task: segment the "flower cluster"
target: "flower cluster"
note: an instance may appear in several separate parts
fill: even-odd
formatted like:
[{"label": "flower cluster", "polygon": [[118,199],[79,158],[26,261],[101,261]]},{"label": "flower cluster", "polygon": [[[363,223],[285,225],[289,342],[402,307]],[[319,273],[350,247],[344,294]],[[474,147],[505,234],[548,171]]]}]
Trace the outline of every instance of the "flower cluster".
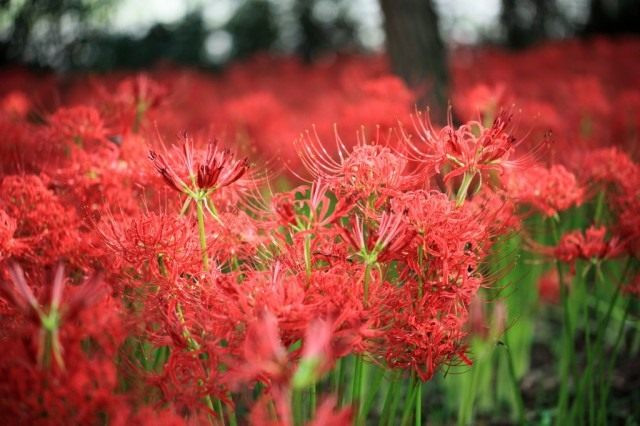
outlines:
[{"label": "flower cluster", "polygon": [[[453,110],[468,122],[439,126],[422,113],[410,114],[411,92],[388,74],[383,59],[346,58],[330,67],[305,68],[293,61],[259,58],[232,68],[226,76],[213,78],[193,71],[174,70],[124,77],[105,75],[97,88],[95,81],[73,80],[56,110],[44,98],[57,81],[24,76],[0,91],[0,342],[0,420],[18,424],[92,423],[125,424],[363,424],[377,395],[373,377],[389,381],[389,399],[378,414],[395,424],[394,387],[406,382],[408,403],[420,403],[421,384],[448,367],[473,364],[469,333],[496,338],[509,326],[505,304],[493,308],[494,319],[485,322],[483,300],[501,273],[499,243],[515,234],[544,261],[599,264],[622,256],[635,260],[640,252],[640,167],[622,146],[639,134],[619,129],[640,124],[625,117],[606,127],[615,104],[639,115],[640,101],[612,87],[610,96],[598,77],[570,80],[581,95],[569,109],[561,92],[558,100],[542,100],[548,88],[521,87],[514,76],[493,71],[515,81],[463,82],[455,89]],[[590,214],[548,239],[536,234],[537,228],[555,227],[564,215],[579,209]],[[554,302],[562,296],[565,280],[555,272],[542,282],[542,296]],[[219,129],[220,139],[172,133],[186,129]],[[540,127],[556,127],[556,139],[542,139]],[[550,55],[544,50],[528,54],[525,64]],[[630,135],[617,147],[606,147],[621,134]],[[192,100],[206,90],[216,94],[197,103]],[[465,68],[454,60],[452,67],[457,80]],[[276,180],[273,163],[289,172]],[[518,100],[523,106],[523,113],[504,103]],[[497,53],[486,52],[478,62],[491,61]],[[625,290],[637,294],[637,278]],[[284,77],[302,84],[279,85]],[[521,127],[532,129],[528,138],[518,132]],[[574,121],[563,124],[559,110]],[[624,77],[637,83],[638,72]],[[566,149],[560,162],[552,156]]]}]

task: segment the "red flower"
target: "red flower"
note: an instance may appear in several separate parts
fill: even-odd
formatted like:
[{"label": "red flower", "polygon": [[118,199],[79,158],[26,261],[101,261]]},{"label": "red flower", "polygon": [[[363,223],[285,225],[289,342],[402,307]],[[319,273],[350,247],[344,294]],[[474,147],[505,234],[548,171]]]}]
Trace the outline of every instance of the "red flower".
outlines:
[{"label": "red flower", "polygon": [[23,92],[15,90],[4,96],[0,102],[0,111],[1,111],[11,117],[19,119],[24,119],[27,115],[31,106],[31,102]]},{"label": "red flower", "polygon": [[634,277],[633,280],[623,287],[624,292],[628,294],[632,295],[636,297],[640,297],[640,274]]},{"label": "red flower", "polygon": [[168,274],[176,275],[180,273],[176,268],[189,269],[189,265],[198,264],[197,254],[199,249],[197,242],[197,231],[193,222],[186,217],[174,215],[149,213],[145,213],[132,216],[120,215],[116,218],[109,213],[103,216],[102,221],[98,224],[97,229],[105,246],[113,255],[110,265],[116,272],[124,261],[127,265],[135,267],[137,271],[142,272],[148,267],[159,277]]},{"label": "red flower", "polygon": [[578,206],[584,201],[585,191],[578,183],[575,176],[561,165],[553,165],[549,169],[538,166],[527,167],[506,175],[506,187],[509,194],[517,202],[531,205],[547,216],[552,216],[573,206]]},{"label": "red flower", "polygon": [[563,235],[559,243],[553,250],[554,256],[560,260],[567,263],[573,263],[578,259],[590,260],[595,259],[599,260],[612,258],[620,255],[624,252],[625,246],[616,235],[607,241],[605,240],[606,228],[592,226],[583,233],[580,231],[573,231]]},{"label": "red flower", "polygon": [[239,160],[228,150],[218,150],[218,141],[209,142],[205,151],[194,149],[194,139],[184,132],[182,139],[181,148],[175,147],[171,150],[165,150],[165,155],[157,154],[154,150],[149,150],[149,158],[169,186],[178,191],[186,194],[195,199],[200,199],[221,188],[232,184],[240,179],[246,172],[248,168],[248,158]]},{"label": "red flower", "polygon": [[341,233],[345,239],[353,248],[357,250],[357,254],[362,257],[364,263],[372,264],[393,258],[402,257],[402,251],[411,241],[415,234],[407,226],[405,216],[401,213],[393,213],[383,212],[380,216],[375,228],[367,227],[366,235],[363,221],[357,214],[355,217],[355,223],[350,230],[340,226]]},{"label": "red flower", "polygon": [[445,164],[451,169],[444,176],[445,182],[456,176],[468,173],[474,175],[479,172],[494,170],[501,172],[508,169],[521,167],[526,159],[509,160],[519,142],[508,131],[512,115],[502,111],[495,119],[490,127],[486,128],[479,122],[471,121],[457,128],[453,127],[451,123],[439,130],[435,129],[427,116],[425,120],[416,120],[414,124],[420,140],[423,144],[418,144],[405,134],[404,140],[412,157],[421,162],[433,165],[438,172]]},{"label": "red flower", "polygon": [[421,180],[421,175],[409,172],[409,161],[391,148],[374,142],[367,143],[363,132],[358,135],[358,144],[350,150],[345,146],[339,136],[335,135],[338,154],[338,159],[333,158],[319,140],[318,135],[314,132],[313,137],[309,132],[297,141],[299,154],[303,164],[316,181],[322,181],[328,184],[334,191],[350,193],[356,192],[368,198],[372,193],[405,189],[416,184]]},{"label": "red flower", "polygon": [[[560,302],[560,295],[561,285],[558,274],[557,268],[553,268],[546,272],[543,276],[539,278],[537,288],[538,286],[538,294],[541,301],[545,303],[550,303],[554,304]],[[563,286],[570,286],[572,282],[572,275],[565,275]]]},{"label": "red flower", "polygon": [[53,141],[66,145],[74,145],[77,147],[88,147],[93,144],[106,144],[106,140],[107,131],[99,113],[95,108],[84,106],[79,106],[70,108],[62,108],[56,111],[50,118],[47,133],[51,143]]},{"label": "red flower", "polygon": [[22,268],[16,263],[12,263],[8,269],[12,284],[3,283],[0,287],[0,291],[26,319],[39,329],[38,361],[41,366],[47,366],[51,355],[59,367],[64,369],[63,350],[59,338],[59,330],[65,321],[71,321],[82,311],[98,302],[106,293],[106,289],[102,284],[101,274],[96,274],[88,278],[66,301],[62,300],[65,284],[64,269],[61,263],[57,268],[51,287],[50,299],[48,305],[41,305],[27,283]]}]

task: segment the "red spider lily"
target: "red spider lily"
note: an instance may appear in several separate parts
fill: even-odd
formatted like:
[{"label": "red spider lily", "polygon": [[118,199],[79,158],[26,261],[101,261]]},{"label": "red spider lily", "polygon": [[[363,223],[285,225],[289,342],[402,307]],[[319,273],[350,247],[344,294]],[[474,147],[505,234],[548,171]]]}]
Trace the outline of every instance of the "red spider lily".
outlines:
[{"label": "red spider lily", "polygon": [[0,102],[0,110],[3,113],[15,118],[24,119],[27,115],[31,106],[31,101],[23,92],[15,90],[5,95]]},{"label": "red spider lily", "polygon": [[248,168],[248,158],[239,160],[228,150],[218,150],[218,141],[208,142],[206,151],[194,150],[194,139],[185,133],[182,137],[181,148],[175,147],[171,150],[165,150],[165,155],[159,154],[152,150],[149,151],[149,158],[166,183],[175,190],[189,195],[192,199],[201,200],[217,190],[238,181],[246,172]]},{"label": "red spider lily", "polygon": [[640,210],[640,168],[635,164],[630,164],[622,162],[620,167],[629,166],[626,170],[621,170],[610,176],[616,182],[612,187],[606,188],[609,195],[606,199],[610,200],[610,209],[617,217],[618,222],[615,227],[617,233],[624,236],[630,251],[635,254],[640,253],[640,217],[637,212]]},{"label": "red spider lily", "polygon": [[592,226],[583,233],[580,231],[574,231],[563,235],[559,243],[553,250],[553,255],[560,260],[567,263],[574,263],[577,259],[592,260],[601,260],[616,257],[622,254],[625,249],[625,245],[615,236],[605,242],[606,228]]},{"label": "red spider lily", "polygon": [[[543,275],[538,281],[538,293],[542,302],[556,304],[560,301],[561,291],[561,285],[556,267]],[[572,281],[570,276],[568,280],[565,276],[565,281],[562,285],[569,286]]]},{"label": "red spider lily", "polygon": [[28,248],[16,254],[31,258],[37,254],[38,259],[46,264],[52,263],[61,258],[78,258],[80,233],[79,226],[79,221],[76,211],[73,207],[65,205],[59,197],[46,187],[45,183],[40,177],[32,175],[11,175],[3,178],[0,184],[0,198],[4,201],[3,208],[10,217],[15,219],[16,227],[13,233],[14,243],[16,239],[28,244]]},{"label": "red spider lily", "polygon": [[96,81],[92,86],[97,96],[97,103],[103,116],[111,131],[109,139],[118,145],[131,136],[131,132],[136,133],[140,131],[143,125],[148,121],[148,117],[151,112],[156,112],[168,95],[167,85],[165,82],[161,83],[147,74],[141,73],[126,77],[114,85],[106,84],[102,81]]},{"label": "red spider lily", "polygon": [[587,178],[592,181],[598,182],[613,183],[623,186],[634,181],[639,172],[638,167],[629,156],[628,154],[615,147],[587,151],[582,157],[579,171]]},{"label": "red spider lily", "polygon": [[335,137],[337,148],[338,159],[333,158],[320,141],[316,132],[313,136],[308,132],[297,141],[298,152],[303,164],[316,181],[326,182],[331,188],[340,192],[355,192],[368,196],[372,193],[399,190],[415,185],[423,177],[418,173],[410,173],[409,168],[409,163],[405,157],[393,151],[390,147],[375,143],[367,143],[363,133],[358,134],[358,144],[349,150],[336,133]]},{"label": "red spider lily", "polygon": [[632,295],[636,297],[640,297],[640,275],[636,275],[628,284],[623,287],[623,291],[628,294]]},{"label": "red spider lily", "polygon": [[357,214],[355,217],[355,223],[350,230],[340,226],[342,235],[357,252],[362,259],[364,263],[373,265],[377,262],[400,256],[402,251],[410,242],[414,235],[408,228],[403,214],[383,212],[380,217],[376,229],[365,228],[363,221]]},{"label": "red spider lily", "polygon": [[277,317],[266,311],[260,321],[251,325],[247,333],[244,356],[248,363],[246,366],[254,370],[247,371],[247,378],[265,377],[272,381],[278,382],[284,380],[288,380],[288,354],[280,339]]},{"label": "red spider lily", "polygon": [[166,95],[166,89],[143,73],[136,76],[125,80],[119,85],[116,97],[119,101],[132,108],[134,112],[134,118],[133,131],[137,131],[147,111],[158,106],[162,100]]},{"label": "red spider lily", "polygon": [[409,258],[408,265],[421,276],[426,272],[430,274],[427,279],[442,279],[444,283],[448,283],[450,274],[456,274],[460,271],[475,270],[480,259],[484,253],[490,237],[490,227],[485,224],[492,221],[496,225],[496,218],[489,209],[484,208],[478,213],[474,211],[475,204],[469,202],[462,208],[457,208],[452,200],[443,193],[435,191],[413,191],[396,198],[393,205],[394,209],[406,211],[406,216],[412,230],[415,234],[413,252],[421,251],[420,258]]},{"label": "red spider lily", "polygon": [[403,139],[407,149],[409,158],[423,164],[428,168],[434,168],[439,174],[441,170],[445,173],[443,179],[445,183],[458,176],[462,176],[462,180],[457,191],[456,200],[459,206],[466,200],[472,181],[478,176],[478,190],[481,186],[484,174],[493,171],[502,173],[506,170],[519,169],[532,161],[533,153],[516,159],[510,159],[516,148],[523,140],[518,140],[510,133],[509,128],[512,118],[512,114],[502,111],[494,120],[492,125],[486,128],[479,122],[471,121],[457,128],[453,127],[449,117],[449,124],[441,129],[436,131],[427,114],[426,119],[414,119],[414,126],[421,144],[414,142],[410,136],[403,132]]},{"label": "red spider lily", "polygon": [[310,213],[309,219],[312,225],[307,228],[319,228],[331,224],[347,214],[353,206],[354,198],[351,194],[342,194],[337,200],[331,212],[329,211],[331,207],[331,202],[328,193],[330,185],[321,180],[317,180],[312,183],[310,190],[310,197],[309,201]]},{"label": "red spider lily", "polygon": [[271,199],[272,208],[278,217],[281,224],[285,225],[289,225],[297,232],[309,231],[312,232],[322,232],[322,228],[334,223],[344,216],[353,208],[354,202],[354,197],[348,194],[341,195],[334,203],[329,196],[329,184],[321,180],[317,180],[312,183],[309,189],[309,200],[302,200],[296,199],[295,194],[300,191],[297,189],[288,193],[278,194]]},{"label": "red spider lily", "polygon": [[440,130],[436,130],[427,116],[425,120],[418,120],[414,122],[420,141],[424,143],[424,147],[418,145],[405,134],[404,141],[409,146],[409,151],[416,160],[430,162],[439,170],[446,164],[451,168],[444,177],[445,181],[465,173],[474,174],[481,171],[497,170],[501,171],[518,166],[522,160],[508,160],[520,142],[508,132],[509,126],[513,115],[502,111],[495,119],[490,127],[486,128],[480,123],[472,121],[457,128],[450,123]]},{"label": "red spider lily", "polygon": [[0,261],[6,258],[18,255],[29,248],[27,241],[23,241],[19,239],[14,238],[17,228],[17,221],[9,216],[4,210],[0,209]]},{"label": "red spider lily", "polygon": [[579,184],[575,176],[561,165],[553,165],[549,169],[538,166],[529,167],[510,173],[505,176],[507,192],[517,202],[531,205],[547,216],[554,216],[559,212],[581,204],[585,198],[585,191]]},{"label": "red spider lily", "polygon": [[617,234],[624,235],[630,252],[631,252],[637,255],[640,251],[640,217],[637,213],[640,208],[640,193],[634,197],[628,195],[617,201],[619,204],[618,208],[620,212],[618,217],[619,221],[619,225],[617,227]]},{"label": "red spider lily", "polygon": [[22,268],[16,263],[11,263],[8,269],[11,280],[11,284],[4,283],[0,288],[2,293],[24,317],[39,328],[38,363],[43,367],[48,366],[49,357],[52,356],[58,367],[64,369],[63,349],[60,342],[59,331],[64,322],[71,321],[82,311],[93,305],[106,294],[106,289],[102,284],[102,279],[100,274],[93,275],[63,303],[62,299],[65,285],[64,268],[61,264],[57,267],[51,289],[50,299],[48,305],[44,306],[38,301],[26,281]]},{"label": "red spider lily", "polygon": [[69,108],[61,108],[52,115],[49,120],[49,125],[46,131],[46,136],[50,143],[56,143],[69,146],[93,148],[98,145],[109,149],[110,145],[106,143],[107,130],[98,111],[92,107],[80,106]]},{"label": "red spider lily", "polygon": [[[421,380],[427,381],[441,365],[452,363],[458,358],[470,364],[468,358],[464,355],[465,349],[460,343],[465,333],[464,328],[468,314],[465,308],[470,302],[470,295],[475,292],[468,284],[469,296],[465,296],[465,300],[445,292],[426,292],[415,304],[407,304],[405,300],[415,300],[415,294],[419,285],[415,282],[407,282],[396,294],[384,301],[386,309],[382,312],[392,326],[384,334],[385,343],[382,347],[384,356],[391,367],[411,369],[417,373]],[[476,292],[479,285],[478,281],[474,279]]]},{"label": "red spider lily", "polygon": [[274,194],[271,199],[271,203],[272,209],[276,216],[278,223],[284,226],[297,225],[297,215],[295,209],[295,194],[291,191],[286,193],[278,194]]},{"label": "red spider lily", "polygon": [[185,268],[194,263],[193,259],[198,252],[199,248],[197,244],[197,231],[193,222],[185,217],[165,214],[157,214],[149,212],[132,216],[120,215],[116,218],[110,212],[105,215],[97,226],[97,230],[101,236],[106,248],[115,255],[111,263],[116,271],[123,261],[141,271],[148,267],[159,276],[168,274],[177,275],[176,267]]}]

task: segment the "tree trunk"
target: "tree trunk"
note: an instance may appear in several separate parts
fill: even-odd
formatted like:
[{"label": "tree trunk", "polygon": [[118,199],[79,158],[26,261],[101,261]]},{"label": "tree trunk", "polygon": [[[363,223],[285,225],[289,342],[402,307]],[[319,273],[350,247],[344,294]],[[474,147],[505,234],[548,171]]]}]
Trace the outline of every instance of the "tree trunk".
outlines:
[{"label": "tree trunk", "polygon": [[420,108],[430,107],[435,118],[442,120],[445,116],[448,102],[448,67],[445,47],[439,33],[438,18],[431,0],[380,0],[381,7],[384,14],[387,49],[393,72],[402,77],[409,86],[418,92],[418,98],[417,103]]},{"label": "tree trunk", "polygon": [[590,11],[588,21],[581,34],[588,36],[595,34],[607,34],[611,35],[618,34],[636,34],[640,33],[640,25],[637,24],[640,19],[640,3],[636,0],[615,0],[611,1],[595,0],[591,0],[589,8]]}]

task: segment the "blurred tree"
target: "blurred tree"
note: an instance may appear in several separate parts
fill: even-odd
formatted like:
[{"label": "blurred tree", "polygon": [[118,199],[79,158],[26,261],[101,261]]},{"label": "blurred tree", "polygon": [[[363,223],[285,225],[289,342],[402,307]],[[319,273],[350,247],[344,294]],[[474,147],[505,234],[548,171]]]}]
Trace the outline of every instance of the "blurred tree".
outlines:
[{"label": "blurred tree", "polygon": [[640,0],[591,0],[584,3],[584,7],[588,9],[588,18],[586,23],[571,21],[561,1],[555,0],[502,0],[502,6],[500,18],[505,44],[511,48],[523,48],[535,43],[551,38],[559,38],[576,35],[589,36],[597,34],[609,34],[640,33]]},{"label": "blurred tree", "polygon": [[411,88],[417,89],[419,94],[418,107],[430,106],[436,118],[442,119],[446,113],[448,100],[448,83],[446,49],[439,32],[438,17],[431,0],[380,0],[381,7],[384,14],[384,24],[387,48],[393,71],[404,79]]},{"label": "blurred tree", "polygon": [[[305,62],[311,62],[323,53],[354,47],[356,43],[357,37],[355,28],[356,24],[346,13],[344,9],[345,2],[340,0],[296,0],[294,8],[294,14],[300,28],[300,38],[297,44],[297,52]],[[325,17],[319,17],[317,11],[319,6],[330,7],[334,13],[331,18]]]},{"label": "blurred tree", "polygon": [[507,0],[502,0],[502,8],[500,14],[500,23],[503,29],[507,46],[514,49],[526,47],[538,41],[546,38],[547,34],[545,27],[545,23],[551,10],[551,2],[546,0],[529,0],[525,1]]},{"label": "blurred tree", "polygon": [[575,33],[575,24],[570,22],[556,0],[502,0],[502,6],[500,16],[500,23],[503,29],[505,43],[508,47],[516,49],[526,47],[549,38],[559,38]]},{"label": "blurred tree", "polygon": [[232,57],[237,58],[243,58],[262,50],[268,50],[273,46],[278,37],[279,31],[275,21],[274,12],[271,3],[264,0],[248,0],[241,5],[226,26],[226,30],[232,35],[233,40]]},{"label": "blurred tree", "polygon": [[198,66],[203,64],[203,46],[207,33],[200,13],[195,12],[186,15],[182,20],[173,25],[157,24],[152,27],[143,38],[136,38],[126,35],[118,35],[98,33],[89,33],[74,41],[69,47],[69,63],[68,68],[81,69],[89,69],[105,71],[116,68],[137,69],[147,67],[155,63],[159,60],[165,60],[176,63]]},{"label": "blurred tree", "polygon": [[3,1],[0,5],[0,16],[5,19],[11,19],[12,23],[9,30],[9,34],[0,44],[0,63],[19,62],[27,62],[33,65],[44,66],[58,65],[63,66],[69,61],[69,44],[86,31],[92,18],[97,17],[106,12],[113,4],[113,0],[25,0],[21,1]]},{"label": "blurred tree", "polygon": [[582,32],[583,35],[599,34],[621,34],[640,33],[640,1],[636,0],[591,0],[589,8],[589,18]]}]

